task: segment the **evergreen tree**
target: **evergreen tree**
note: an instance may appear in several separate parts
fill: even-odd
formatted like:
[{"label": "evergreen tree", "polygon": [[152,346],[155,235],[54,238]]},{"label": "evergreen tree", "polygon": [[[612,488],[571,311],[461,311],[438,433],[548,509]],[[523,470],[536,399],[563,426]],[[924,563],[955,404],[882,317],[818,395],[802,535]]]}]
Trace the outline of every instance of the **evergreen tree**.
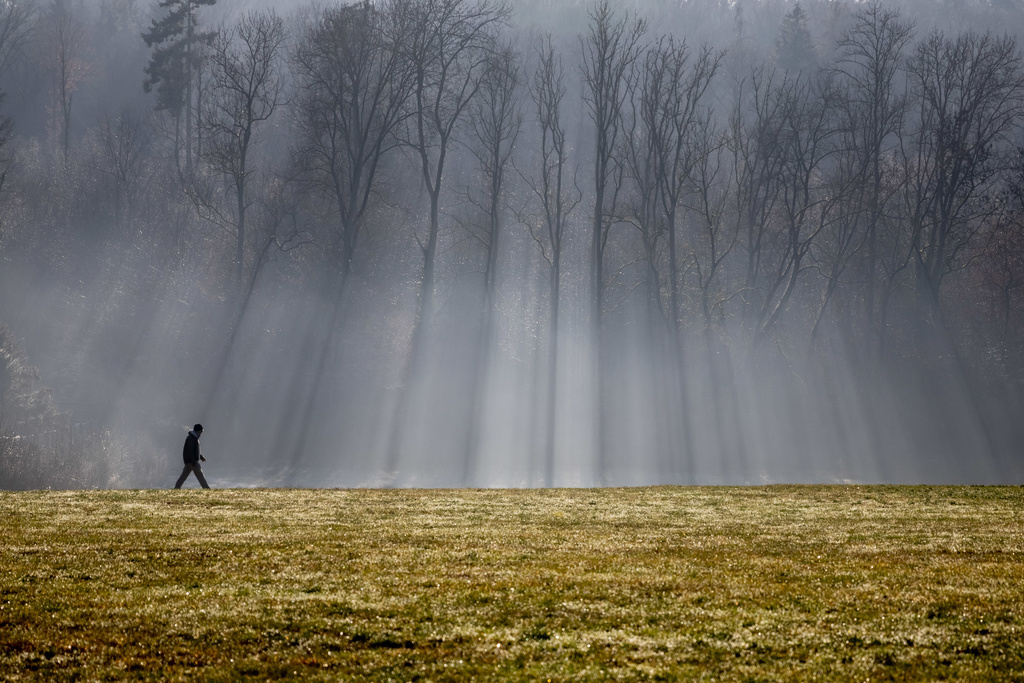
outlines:
[{"label": "evergreen tree", "polygon": [[777,64],[788,71],[798,71],[810,68],[816,64],[818,56],[810,33],[807,27],[807,18],[798,1],[792,9],[784,18],[775,44]]},{"label": "evergreen tree", "polygon": [[161,18],[152,20],[150,28],[142,37],[148,47],[153,50],[150,60],[144,70],[146,77],[142,86],[148,94],[156,86],[157,92],[156,110],[169,112],[179,125],[183,111],[185,115],[185,144],[187,167],[191,168],[192,139],[193,80],[201,65],[201,47],[212,42],[215,32],[202,32],[197,29],[197,11],[202,6],[213,6],[217,0],[161,0],[159,7],[167,11]]}]

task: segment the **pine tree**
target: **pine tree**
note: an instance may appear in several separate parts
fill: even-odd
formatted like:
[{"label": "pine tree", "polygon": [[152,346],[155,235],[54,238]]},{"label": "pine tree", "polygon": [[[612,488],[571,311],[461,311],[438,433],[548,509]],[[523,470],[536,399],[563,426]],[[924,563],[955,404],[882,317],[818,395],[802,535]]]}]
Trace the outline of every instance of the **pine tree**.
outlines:
[{"label": "pine tree", "polygon": [[807,18],[798,1],[792,9],[784,18],[775,45],[777,63],[783,68],[789,71],[798,71],[811,68],[816,64],[818,56],[810,33],[807,27]]},{"label": "pine tree", "polygon": [[202,46],[210,44],[216,32],[204,32],[197,30],[197,10],[202,6],[213,6],[217,0],[161,0],[158,6],[168,11],[162,18],[152,20],[150,28],[142,37],[148,47],[153,50],[150,60],[144,70],[146,77],[142,86],[148,94],[156,86],[157,94],[156,110],[169,112],[179,124],[183,111],[185,115],[185,146],[187,167],[191,169],[193,78],[199,70]]}]

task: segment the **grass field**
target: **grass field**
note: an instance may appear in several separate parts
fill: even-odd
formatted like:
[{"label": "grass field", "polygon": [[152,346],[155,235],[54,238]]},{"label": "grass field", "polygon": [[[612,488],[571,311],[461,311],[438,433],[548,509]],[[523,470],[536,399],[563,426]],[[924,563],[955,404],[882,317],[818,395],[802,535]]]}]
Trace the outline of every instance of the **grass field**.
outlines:
[{"label": "grass field", "polygon": [[532,490],[219,490],[0,493],[0,678],[8,680],[300,678],[394,680],[674,680],[1024,680],[1024,489],[1007,487],[803,487]]}]

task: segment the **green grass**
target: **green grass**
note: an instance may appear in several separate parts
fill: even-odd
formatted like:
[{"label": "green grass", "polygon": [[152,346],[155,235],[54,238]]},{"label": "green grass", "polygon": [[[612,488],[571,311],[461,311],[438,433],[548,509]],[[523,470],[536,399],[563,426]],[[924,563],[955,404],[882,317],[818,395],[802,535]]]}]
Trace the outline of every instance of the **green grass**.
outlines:
[{"label": "green grass", "polygon": [[122,678],[227,680],[245,678],[444,680],[696,679],[746,681],[789,680],[1024,680],[1024,489],[1009,487],[919,487],[805,486],[752,488],[659,488],[580,490],[221,490],[0,493],[0,678],[61,680]]}]

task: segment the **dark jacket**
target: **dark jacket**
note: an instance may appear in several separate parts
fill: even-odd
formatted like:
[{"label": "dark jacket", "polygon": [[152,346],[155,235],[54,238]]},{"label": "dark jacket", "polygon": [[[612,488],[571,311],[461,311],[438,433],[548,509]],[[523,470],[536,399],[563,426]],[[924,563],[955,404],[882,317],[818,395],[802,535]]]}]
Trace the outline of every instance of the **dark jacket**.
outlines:
[{"label": "dark jacket", "polygon": [[185,441],[183,448],[183,460],[185,464],[193,464],[200,462],[200,451],[199,440],[196,434],[192,431],[190,431]]}]

